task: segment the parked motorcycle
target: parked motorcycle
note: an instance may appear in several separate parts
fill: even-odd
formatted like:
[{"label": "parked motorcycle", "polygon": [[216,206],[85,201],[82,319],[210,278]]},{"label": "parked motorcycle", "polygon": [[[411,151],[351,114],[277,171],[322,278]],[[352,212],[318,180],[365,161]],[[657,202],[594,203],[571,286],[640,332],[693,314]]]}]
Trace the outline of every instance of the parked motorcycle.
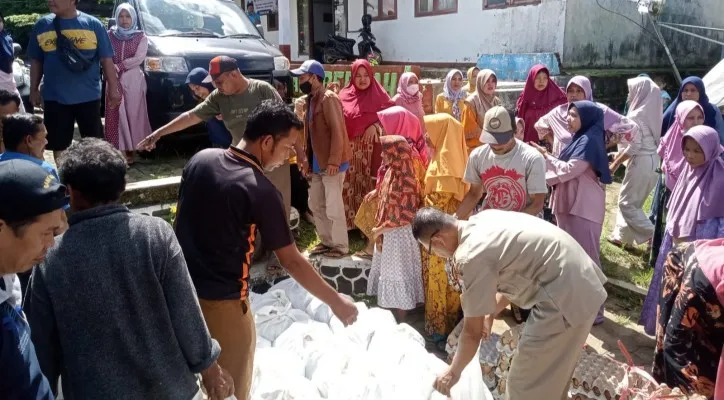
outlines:
[{"label": "parked motorcycle", "polygon": [[33,112],[33,108],[29,100],[30,90],[30,79],[29,66],[18,56],[22,51],[22,46],[17,43],[13,43],[13,47],[15,59],[12,65],[13,69],[13,74],[16,85],[21,97],[26,112]]},{"label": "parked motorcycle", "polygon": [[362,16],[362,28],[358,37],[361,37],[361,41],[357,44],[358,50],[357,56],[354,51],[354,47],[356,40],[337,35],[330,34],[327,41],[322,48],[323,56],[323,62],[326,64],[333,64],[340,60],[352,61],[359,58],[366,58],[371,64],[376,65],[382,63],[382,52],[375,44],[376,39],[371,30],[372,17],[369,13]]}]

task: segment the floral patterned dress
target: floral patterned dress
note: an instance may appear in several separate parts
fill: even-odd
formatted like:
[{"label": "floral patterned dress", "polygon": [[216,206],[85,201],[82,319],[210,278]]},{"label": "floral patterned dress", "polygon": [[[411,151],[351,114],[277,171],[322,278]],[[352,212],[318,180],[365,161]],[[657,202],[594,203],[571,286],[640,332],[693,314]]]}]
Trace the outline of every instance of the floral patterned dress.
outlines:
[{"label": "floral patterned dress", "polygon": [[724,342],[724,307],[718,299],[715,289],[699,267],[694,251],[694,243],[684,243],[668,253],[664,265],[664,275],[662,293],[657,311],[656,344],[653,366],[653,376],[657,381],[686,392],[699,394],[708,398],[713,398],[718,367]]}]

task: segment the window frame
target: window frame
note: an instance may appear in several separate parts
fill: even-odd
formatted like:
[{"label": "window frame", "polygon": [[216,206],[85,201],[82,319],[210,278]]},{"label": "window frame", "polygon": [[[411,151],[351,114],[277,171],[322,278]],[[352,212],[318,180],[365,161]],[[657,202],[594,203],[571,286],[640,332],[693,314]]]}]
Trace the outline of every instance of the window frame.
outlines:
[{"label": "window frame", "polygon": [[[398,0],[391,0],[395,2],[394,3],[394,16],[380,15],[383,10],[383,4],[385,0],[377,0],[377,15],[372,15],[372,20],[375,21],[396,20],[398,15]],[[361,0],[366,2],[369,0]]]},{"label": "window frame", "polygon": [[414,17],[416,18],[434,16],[443,15],[454,14],[458,13],[459,0],[455,0],[455,5],[454,9],[446,10],[439,10],[439,4],[440,0],[432,0],[433,4],[433,11],[425,12],[420,12],[420,0],[414,0]]},{"label": "window frame", "polygon": [[[266,31],[269,32],[274,32],[279,30],[279,27],[278,12],[274,13],[270,13],[266,14]],[[276,23],[274,27],[271,26],[270,22],[272,19],[272,15]]]},{"label": "window frame", "polygon": [[482,2],[483,10],[491,10],[522,6],[541,4],[541,0],[505,0],[505,4],[499,5],[491,5],[493,6],[488,5],[488,0],[483,0]]}]

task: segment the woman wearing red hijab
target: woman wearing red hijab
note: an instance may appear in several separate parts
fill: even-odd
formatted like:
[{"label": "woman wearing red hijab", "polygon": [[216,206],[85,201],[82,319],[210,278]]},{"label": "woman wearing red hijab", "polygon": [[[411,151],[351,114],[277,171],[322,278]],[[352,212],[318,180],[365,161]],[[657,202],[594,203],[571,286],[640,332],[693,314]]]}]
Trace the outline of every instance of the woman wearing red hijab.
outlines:
[{"label": "woman wearing red hijab", "polygon": [[537,132],[534,126],[539,119],[557,106],[567,103],[567,95],[550,77],[549,69],[544,64],[537,64],[530,69],[524,89],[517,101],[517,116],[523,119],[525,124],[524,139],[525,143],[534,142],[538,143],[539,139]]},{"label": "woman wearing red hijab", "polygon": [[348,229],[354,229],[354,219],[365,195],[375,188],[376,174],[381,164],[381,147],[379,141],[379,137],[382,131],[377,112],[395,105],[383,87],[375,80],[372,67],[367,60],[357,60],[352,65],[351,79],[347,86],[338,94],[342,103],[346,127],[350,142],[352,158],[345,179],[343,190],[343,196]]}]

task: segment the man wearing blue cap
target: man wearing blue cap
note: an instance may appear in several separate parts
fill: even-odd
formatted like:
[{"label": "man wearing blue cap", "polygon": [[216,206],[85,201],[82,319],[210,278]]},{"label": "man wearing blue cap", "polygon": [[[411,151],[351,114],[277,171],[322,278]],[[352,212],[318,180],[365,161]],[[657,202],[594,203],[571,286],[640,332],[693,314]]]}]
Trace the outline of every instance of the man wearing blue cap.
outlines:
[{"label": "man wearing blue cap", "polygon": [[307,95],[305,121],[305,142],[303,146],[311,166],[310,177],[309,204],[321,243],[312,250],[310,254],[321,254],[333,258],[341,258],[349,252],[348,238],[342,193],[345,173],[349,165],[349,145],[341,101],[333,91],[325,89],[324,82],[325,71],[320,63],[314,60],[309,60],[290,72],[299,78],[299,89]]},{"label": "man wearing blue cap", "polygon": [[28,270],[34,265],[43,261],[49,248],[54,245],[54,234],[63,224],[63,209],[69,202],[65,187],[59,183],[56,177],[32,161],[17,159],[0,163],[0,393],[3,399],[54,399],[49,384],[41,372],[33,344],[30,339],[30,330],[20,306],[20,300],[14,292],[14,274]]}]

